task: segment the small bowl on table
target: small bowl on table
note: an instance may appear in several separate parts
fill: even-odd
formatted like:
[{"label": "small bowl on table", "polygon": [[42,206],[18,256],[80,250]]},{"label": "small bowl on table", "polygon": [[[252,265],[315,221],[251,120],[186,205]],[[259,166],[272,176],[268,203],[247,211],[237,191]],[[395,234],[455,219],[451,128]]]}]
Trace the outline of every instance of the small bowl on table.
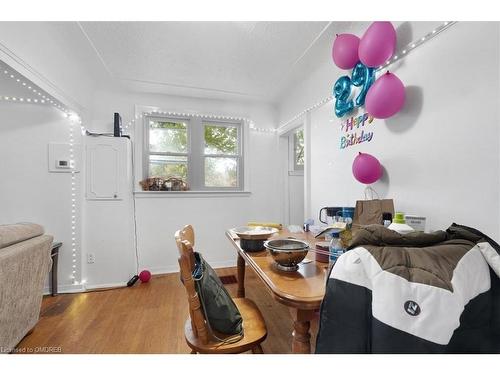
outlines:
[{"label": "small bowl on table", "polygon": [[295,271],[299,268],[298,264],[304,260],[309,250],[309,244],[304,241],[296,239],[275,239],[264,242],[264,245],[268,250],[276,264],[276,268],[282,271]]},{"label": "small bowl on table", "polygon": [[240,239],[240,245],[243,250],[247,252],[256,252],[265,250],[264,241],[268,239],[276,233],[278,232],[278,229],[272,227],[252,226],[242,226],[231,229]]}]

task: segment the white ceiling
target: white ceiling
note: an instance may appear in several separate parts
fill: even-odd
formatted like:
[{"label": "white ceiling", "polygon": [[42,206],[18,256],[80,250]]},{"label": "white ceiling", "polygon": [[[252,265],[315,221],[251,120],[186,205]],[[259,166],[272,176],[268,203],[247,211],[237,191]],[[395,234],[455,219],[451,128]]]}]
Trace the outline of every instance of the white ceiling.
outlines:
[{"label": "white ceiling", "polygon": [[[81,22],[80,26],[104,67],[113,78],[129,89],[137,91],[208,97],[235,97],[268,101],[274,101],[287,84],[287,79],[292,75],[297,76],[300,63],[309,52],[314,50],[313,45],[326,33],[332,34],[332,24],[327,22]],[[321,53],[329,54],[329,49]]]}]

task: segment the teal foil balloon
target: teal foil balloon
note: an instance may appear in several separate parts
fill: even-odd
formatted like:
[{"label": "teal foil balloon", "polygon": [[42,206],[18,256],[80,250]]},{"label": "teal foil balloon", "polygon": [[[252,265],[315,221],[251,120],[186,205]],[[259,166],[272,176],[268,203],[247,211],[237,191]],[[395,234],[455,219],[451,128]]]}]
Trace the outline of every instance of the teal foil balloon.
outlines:
[{"label": "teal foil balloon", "polygon": [[361,91],[357,96],[355,100],[355,105],[356,107],[364,105],[366,96],[369,89],[375,81],[375,69],[367,67],[359,61],[353,69],[351,75],[352,77],[351,84],[357,87],[361,87]]},{"label": "teal foil balloon", "polygon": [[353,101],[349,99],[351,92],[351,79],[347,76],[341,76],[335,83],[333,89],[333,94],[336,99],[335,106],[335,115],[340,118],[354,109],[354,105]]}]

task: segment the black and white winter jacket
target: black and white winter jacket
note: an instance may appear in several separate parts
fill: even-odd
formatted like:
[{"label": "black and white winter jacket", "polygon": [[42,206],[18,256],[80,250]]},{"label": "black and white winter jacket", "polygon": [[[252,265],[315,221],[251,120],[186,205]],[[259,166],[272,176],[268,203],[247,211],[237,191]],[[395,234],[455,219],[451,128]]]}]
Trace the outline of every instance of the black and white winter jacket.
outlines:
[{"label": "black and white winter jacket", "polygon": [[331,271],[321,309],[320,326],[316,346],[316,353],[500,353],[500,246],[494,241],[475,229],[454,224],[445,232],[400,234],[378,225],[364,227],[357,232],[348,251],[339,258]]}]

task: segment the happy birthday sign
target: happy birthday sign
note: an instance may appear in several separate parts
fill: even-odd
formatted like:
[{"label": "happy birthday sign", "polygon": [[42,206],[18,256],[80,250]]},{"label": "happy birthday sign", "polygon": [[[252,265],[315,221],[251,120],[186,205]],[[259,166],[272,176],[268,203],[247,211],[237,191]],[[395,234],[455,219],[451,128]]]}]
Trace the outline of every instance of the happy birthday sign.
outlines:
[{"label": "happy birthday sign", "polygon": [[[370,142],[373,138],[374,133],[373,130],[373,125],[372,125],[374,118],[367,113],[364,113],[363,115],[350,117],[341,123],[341,130],[342,134],[340,140],[340,149],[342,149],[365,142]],[[358,132],[359,128],[362,131]]]}]

